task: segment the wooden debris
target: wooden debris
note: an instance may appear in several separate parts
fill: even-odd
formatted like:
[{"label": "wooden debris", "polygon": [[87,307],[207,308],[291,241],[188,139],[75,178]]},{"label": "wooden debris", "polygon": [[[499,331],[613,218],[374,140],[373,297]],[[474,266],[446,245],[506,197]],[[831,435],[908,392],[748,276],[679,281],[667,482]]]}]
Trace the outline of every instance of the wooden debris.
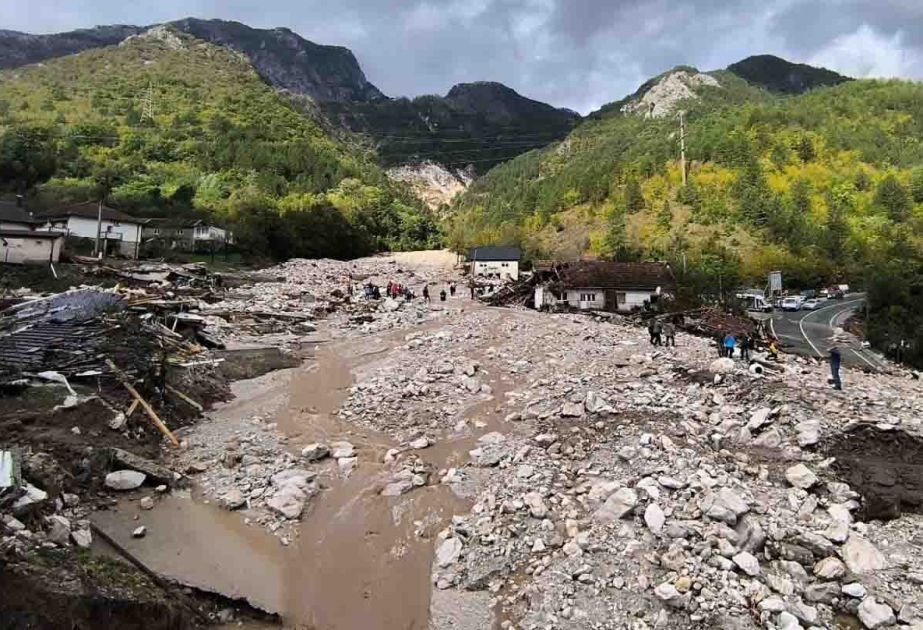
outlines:
[{"label": "wooden debris", "polygon": [[129,392],[138,402],[147,413],[155,425],[171,442],[175,447],[179,447],[179,442],[177,439],[152,408],[140,395],[130,382],[127,377],[111,360],[107,358],[105,363]]}]

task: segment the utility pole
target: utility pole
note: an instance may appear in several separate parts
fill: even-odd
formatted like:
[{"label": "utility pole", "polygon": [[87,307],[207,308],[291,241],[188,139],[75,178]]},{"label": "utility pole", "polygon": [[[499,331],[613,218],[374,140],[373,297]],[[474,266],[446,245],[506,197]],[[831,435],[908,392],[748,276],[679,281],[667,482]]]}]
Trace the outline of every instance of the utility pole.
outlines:
[{"label": "utility pole", "polygon": [[98,210],[97,225],[96,238],[94,250],[94,257],[100,257],[99,255],[101,250],[100,248],[102,219],[103,203],[103,195],[101,195],[98,205]]},{"label": "utility pole", "polygon": [[680,129],[680,142],[681,150],[680,163],[682,174],[682,183],[685,188],[687,182],[687,176],[685,152],[685,136],[684,111],[679,111]]},{"label": "utility pole", "polygon": [[153,122],[154,118],[154,107],[153,88],[152,81],[149,81],[149,87],[141,98],[142,104],[141,122],[143,122],[147,119]]}]

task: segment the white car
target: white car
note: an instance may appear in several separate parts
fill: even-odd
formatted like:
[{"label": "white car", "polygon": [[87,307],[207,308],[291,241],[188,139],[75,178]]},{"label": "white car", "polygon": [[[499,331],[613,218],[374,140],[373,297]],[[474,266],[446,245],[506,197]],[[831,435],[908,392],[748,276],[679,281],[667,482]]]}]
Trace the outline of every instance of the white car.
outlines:
[{"label": "white car", "polygon": [[822,304],[824,300],[811,298],[807,300],[802,304],[801,308],[805,310],[815,310],[819,308]]},{"label": "white car", "polygon": [[798,297],[792,297],[784,298],[781,303],[781,308],[785,311],[799,311],[802,305],[802,300],[800,296]]}]

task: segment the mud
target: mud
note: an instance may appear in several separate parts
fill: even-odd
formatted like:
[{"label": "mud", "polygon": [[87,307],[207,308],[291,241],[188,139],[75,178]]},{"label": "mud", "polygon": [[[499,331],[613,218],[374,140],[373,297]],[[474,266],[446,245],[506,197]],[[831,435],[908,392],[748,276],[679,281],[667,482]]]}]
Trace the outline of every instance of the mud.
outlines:
[{"label": "mud", "polygon": [[886,520],[895,519],[905,512],[923,513],[923,439],[899,430],[881,428],[864,424],[834,438],[826,449],[828,455],[836,458],[833,468],[839,476],[862,496],[862,508],[860,516],[863,520]]}]

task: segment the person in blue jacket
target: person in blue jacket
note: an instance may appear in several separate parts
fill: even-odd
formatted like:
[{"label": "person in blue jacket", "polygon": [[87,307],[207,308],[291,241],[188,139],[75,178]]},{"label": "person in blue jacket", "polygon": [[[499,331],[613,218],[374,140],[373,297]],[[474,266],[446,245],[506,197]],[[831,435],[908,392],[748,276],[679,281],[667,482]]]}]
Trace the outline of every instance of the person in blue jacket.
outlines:
[{"label": "person in blue jacket", "polygon": [[726,353],[728,358],[733,358],[734,353],[734,349],[736,345],[736,340],[734,336],[730,333],[726,335],[724,341],[724,345]]}]

